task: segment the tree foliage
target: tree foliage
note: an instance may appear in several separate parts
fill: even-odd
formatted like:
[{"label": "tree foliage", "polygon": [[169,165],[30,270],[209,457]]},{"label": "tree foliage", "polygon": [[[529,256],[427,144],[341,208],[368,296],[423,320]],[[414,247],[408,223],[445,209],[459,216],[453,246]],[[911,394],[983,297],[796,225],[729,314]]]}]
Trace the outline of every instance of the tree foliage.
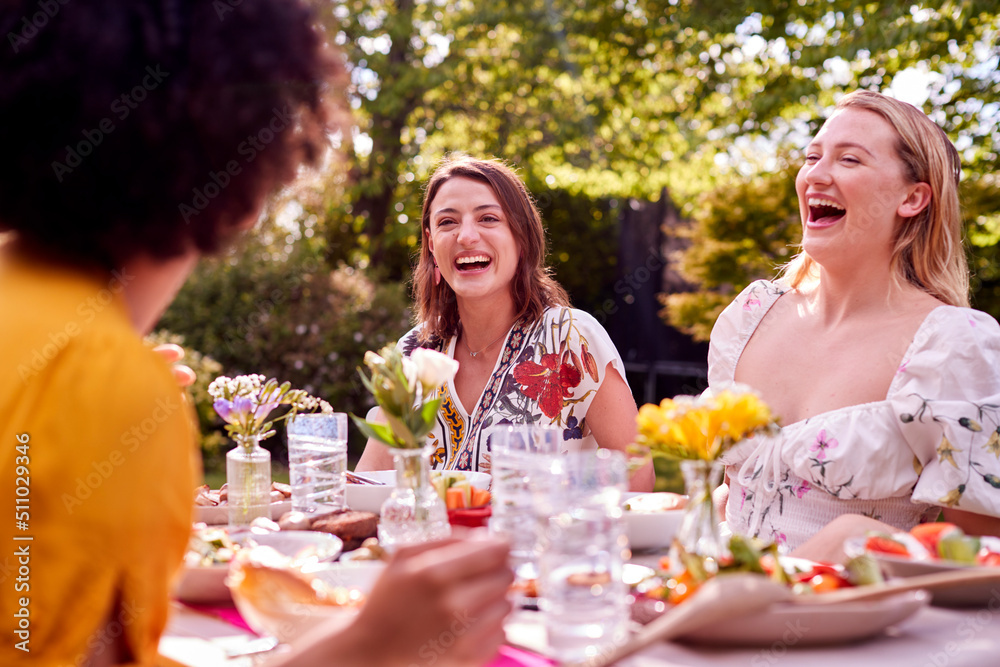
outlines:
[{"label": "tree foliage", "polygon": [[[513,0],[499,4],[464,0],[314,0],[324,24],[350,63],[357,120],[356,133],[342,139],[349,158],[337,169],[324,198],[311,209],[325,222],[328,260],[372,265],[381,276],[404,280],[419,239],[420,187],[440,158],[452,151],[500,157],[514,163],[539,200],[561,203],[545,212],[553,247],[560,280],[587,302],[598,291],[592,276],[614,276],[614,207],[629,197],[653,199],[664,186],[695,220],[699,239],[683,262],[690,277],[743,265],[749,247],[768,247],[767,238],[716,243],[707,220],[728,215],[702,211],[739,192],[747,178],[774,183],[841,93],[854,87],[888,89],[898,76],[922,72],[931,84],[925,108],[950,134],[963,153],[980,306],[1000,311],[1000,282],[995,268],[998,200],[995,180],[998,150],[997,6],[993,1],[963,0],[927,3],[845,0],[801,3],[784,0],[619,0],[580,3],[567,0]],[[739,269],[717,284],[702,283],[705,302],[720,301],[755,272]],[[746,205],[744,219],[780,217],[791,205],[767,196]],[[684,297],[687,312],[694,313],[698,300]],[[584,261],[592,273],[573,269]],[[719,261],[717,270],[696,268]],[[596,242],[613,244],[599,253]]]}]

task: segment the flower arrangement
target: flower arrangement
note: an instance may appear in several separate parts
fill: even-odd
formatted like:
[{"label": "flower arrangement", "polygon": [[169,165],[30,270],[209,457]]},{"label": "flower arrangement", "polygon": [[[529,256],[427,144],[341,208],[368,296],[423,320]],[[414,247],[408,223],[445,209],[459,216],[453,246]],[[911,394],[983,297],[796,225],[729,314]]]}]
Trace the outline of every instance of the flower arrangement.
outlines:
[{"label": "flower arrangement", "polygon": [[[293,389],[288,381],[280,385],[274,378],[265,380],[264,375],[252,374],[233,377],[218,376],[209,386],[208,393],[215,399],[213,408],[226,423],[225,429],[234,440],[246,447],[250,436],[256,436],[259,441],[274,435],[275,431],[272,427],[278,421],[289,418],[299,412],[332,412],[332,408],[327,402],[312,396],[303,390]],[[291,407],[287,412],[273,419],[268,419],[271,413],[282,404]]]},{"label": "flower arrangement", "polygon": [[432,430],[441,399],[437,398],[438,388],[453,378],[458,369],[458,363],[446,355],[426,348],[417,348],[406,358],[393,346],[386,346],[377,353],[368,350],[363,360],[370,372],[370,377],[359,367],[359,373],[366,388],[371,392],[387,423],[376,423],[351,415],[353,421],[366,437],[375,439],[391,447],[401,449],[418,449],[424,447],[424,437]]},{"label": "flower arrangement", "polygon": [[766,403],[749,387],[735,384],[720,391],[708,390],[699,396],[680,396],[673,399],[664,399],[659,405],[645,404],[637,414],[638,444],[649,448],[653,455],[676,459],[689,459],[714,461],[739,442],[758,433],[777,431],[777,422]]}]

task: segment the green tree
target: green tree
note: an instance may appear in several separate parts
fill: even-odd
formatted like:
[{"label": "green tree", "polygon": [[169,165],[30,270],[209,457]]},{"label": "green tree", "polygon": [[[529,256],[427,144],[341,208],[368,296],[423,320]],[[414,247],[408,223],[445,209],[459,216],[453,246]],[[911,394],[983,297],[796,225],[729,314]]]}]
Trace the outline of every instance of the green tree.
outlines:
[{"label": "green tree", "polygon": [[[718,31],[703,44],[714,73],[707,87],[713,92],[729,90],[733,98],[724,136],[731,144],[718,162],[727,170],[713,188],[685,208],[694,220],[689,234],[697,240],[680,259],[682,273],[700,288],[695,294],[662,296],[665,320],[705,340],[719,311],[739,290],[755,278],[773,276],[775,266],[788,260],[789,245],[798,241],[800,232],[792,180],[802,147],[840,94],[854,88],[891,89],[896,79],[918,73],[929,85],[924,110],[948,132],[963,156],[963,210],[972,256],[974,303],[980,308],[1000,317],[1000,278],[997,244],[1000,239],[1000,190],[996,176],[1000,141],[1000,77],[997,73],[1000,11],[994,2],[944,2],[939,5],[837,0],[825,3],[747,2],[740,8],[745,16],[734,33]],[[780,154],[773,162],[759,158],[768,152]]]}]

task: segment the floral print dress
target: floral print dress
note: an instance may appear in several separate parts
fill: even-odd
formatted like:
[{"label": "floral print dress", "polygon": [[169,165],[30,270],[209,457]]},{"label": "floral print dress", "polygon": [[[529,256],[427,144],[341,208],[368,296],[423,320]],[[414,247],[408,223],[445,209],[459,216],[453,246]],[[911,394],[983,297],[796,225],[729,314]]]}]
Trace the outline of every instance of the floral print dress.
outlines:
[{"label": "floral print dress", "polygon": [[[625,379],[624,365],[614,345],[604,329],[591,315],[577,309],[554,307],[546,310],[537,322],[515,324],[508,334],[491,376],[476,406],[463,406],[451,381],[439,390],[442,400],[435,428],[427,437],[434,448],[433,466],[438,469],[490,471],[491,433],[503,425],[518,424],[554,425],[562,429],[564,451],[596,448],[597,444],[587,424],[587,411],[606,376],[609,363]],[[397,346],[407,356],[418,346],[419,325],[401,338]],[[454,357],[457,337],[445,341],[439,340],[424,345]]]},{"label": "floral print dress", "polygon": [[[987,314],[967,308],[940,306],[926,316],[905,354],[884,400],[836,409],[782,427],[779,437],[751,439],[729,452],[724,459],[730,484],[726,523],[733,533],[748,534],[794,549],[834,518],[845,513],[863,514],[905,530],[925,519],[936,517],[943,506],[1000,517],[1000,324]],[[746,288],[720,316],[712,332],[709,359],[709,384],[718,385],[733,381],[737,362],[760,321],[787,288],[779,283],[758,281]]]}]

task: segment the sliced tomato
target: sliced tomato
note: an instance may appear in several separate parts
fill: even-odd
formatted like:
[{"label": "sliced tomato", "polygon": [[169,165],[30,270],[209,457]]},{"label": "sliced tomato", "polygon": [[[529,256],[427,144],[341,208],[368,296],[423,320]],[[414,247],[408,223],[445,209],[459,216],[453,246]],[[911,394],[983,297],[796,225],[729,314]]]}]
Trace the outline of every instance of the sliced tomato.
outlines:
[{"label": "sliced tomato", "polygon": [[919,541],[927,548],[930,553],[934,554],[938,554],[938,544],[943,534],[950,531],[957,531],[962,532],[960,528],[954,524],[942,521],[918,524],[908,532]]},{"label": "sliced tomato", "polygon": [[887,554],[909,557],[910,555],[905,545],[885,535],[872,535],[867,538],[865,545],[867,550]]},{"label": "sliced tomato", "polygon": [[996,567],[1000,565],[1000,553],[990,551],[986,551],[980,553],[977,557],[977,562],[979,565]]}]

